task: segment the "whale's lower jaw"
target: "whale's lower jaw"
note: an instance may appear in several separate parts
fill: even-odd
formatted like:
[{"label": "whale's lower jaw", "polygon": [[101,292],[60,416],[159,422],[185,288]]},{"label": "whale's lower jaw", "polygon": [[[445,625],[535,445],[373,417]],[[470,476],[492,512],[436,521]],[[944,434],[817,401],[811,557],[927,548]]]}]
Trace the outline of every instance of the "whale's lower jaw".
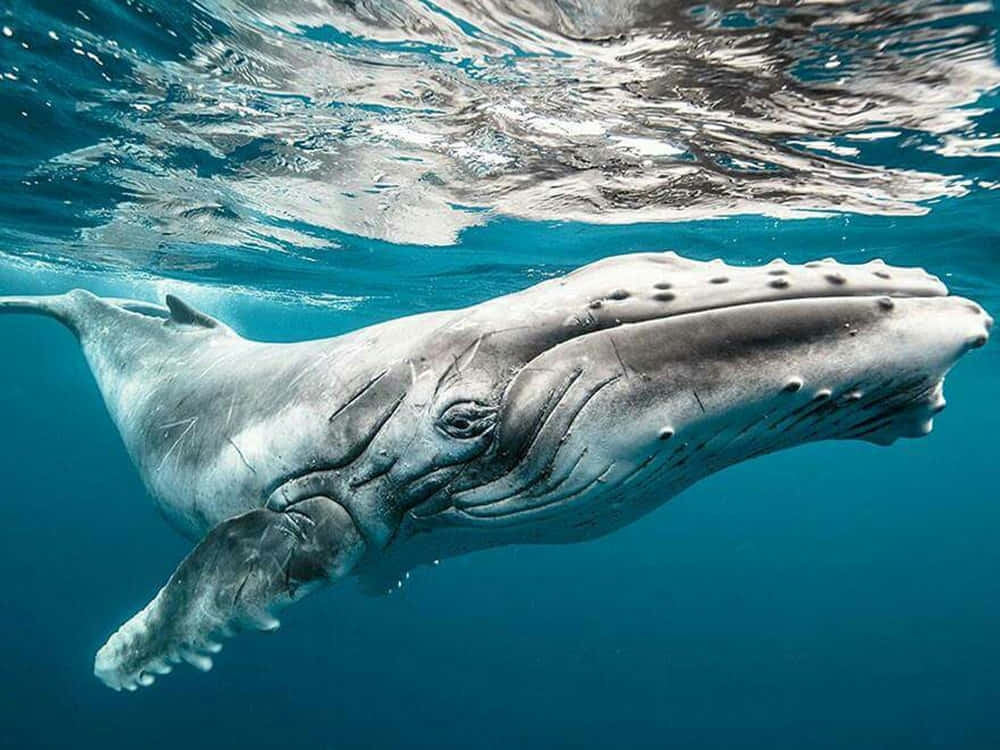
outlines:
[{"label": "whale's lower jaw", "polygon": [[[901,438],[919,438],[932,432],[934,416],[944,408],[943,379],[916,375],[903,381],[859,382],[818,389],[800,399],[781,399],[769,404],[755,404],[739,412],[708,419],[698,425],[670,427],[675,435],[642,452],[612,460],[577,478],[570,476],[556,477],[564,491],[530,494],[527,500],[519,493],[479,505],[469,505],[414,518],[421,530],[436,526],[471,527],[499,534],[494,543],[567,543],[602,536],[627,524],[664,503],[703,478],[742,461],[814,441],[855,439],[886,446]],[[486,537],[475,541],[479,547]]]},{"label": "whale's lower jaw", "polygon": [[774,405],[775,409],[745,414],[741,418],[708,426],[676,442],[666,441],[660,450],[655,449],[589,475],[575,488],[541,502],[536,498],[528,510],[505,510],[500,507],[508,498],[480,508],[448,509],[426,517],[413,514],[405,515],[391,544],[356,568],[353,574],[363,590],[374,595],[391,593],[415,567],[437,564],[440,560],[498,546],[524,544],[566,544],[584,542],[613,533],[657,509],[702,479],[742,461],[817,440],[856,439],[887,447],[898,439],[924,437],[932,431],[934,416],[944,408],[943,377],[936,379],[917,378],[897,384],[887,382],[868,387],[821,388],[803,399]]}]

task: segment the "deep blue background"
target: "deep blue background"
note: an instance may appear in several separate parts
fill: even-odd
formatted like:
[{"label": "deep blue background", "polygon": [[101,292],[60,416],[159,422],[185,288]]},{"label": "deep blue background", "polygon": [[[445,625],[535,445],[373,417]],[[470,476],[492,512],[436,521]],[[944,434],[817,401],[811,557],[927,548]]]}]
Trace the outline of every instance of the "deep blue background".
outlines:
[{"label": "deep blue background", "polygon": [[[72,336],[50,320],[6,315],[0,318],[0,472],[4,487],[0,555],[3,589],[0,745],[11,747],[315,747],[319,748],[418,747],[1000,748],[1000,506],[997,502],[1000,352],[994,343],[964,360],[946,382],[947,407],[930,437],[882,448],[860,443],[816,444],[734,467],[701,483],[649,517],[603,540],[575,546],[506,548],[480,553],[416,572],[401,591],[382,599],[365,598],[348,586],[326,592],[287,611],[278,635],[245,635],[229,643],[207,676],[185,666],[138,694],[113,694],[91,676],[92,655],[109,633],[150,598],[189,548],[156,514],[124,452]],[[178,289],[249,336],[290,339],[332,333],[408,312],[477,301],[611,252],[674,247],[688,254],[751,263],[781,254],[794,261],[833,253],[844,261],[882,255],[894,263],[923,264],[997,313],[995,192],[981,191],[916,219],[844,218],[785,223],[753,218],[664,227],[597,228],[498,221],[467,233],[456,249],[398,248],[361,243],[331,261],[330,290],[366,298],[356,309],[342,311],[279,303],[223,290]],[[171,286],[42,271],[25,266],[0,271],[0,293],[52,291],[82,284],[99,292],[149,296]]]}]

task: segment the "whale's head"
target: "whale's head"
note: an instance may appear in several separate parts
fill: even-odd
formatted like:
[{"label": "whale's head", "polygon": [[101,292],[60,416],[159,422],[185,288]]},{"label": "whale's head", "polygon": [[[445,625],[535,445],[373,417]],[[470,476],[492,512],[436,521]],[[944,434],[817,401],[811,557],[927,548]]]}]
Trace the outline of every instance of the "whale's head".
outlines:
[{"label": "whale's head", "polygon": [[828,261],[748,267],[686,260],[670,252],[614,257],[522,291],[463,310],[392,324],[393,345],[375,346],[383,364],[362,378],[329,420],[349,456],[334,469],[308,473],[275,489],[268,502],[276,508],[321,491],[346,497],[380,546],[440,526],[481,527],[491,539],[566,541],[604,533],[646,512],[701,477],[744,459],[810,441],[844,437],[882,444],[929,433],[935,414],[943,408],[942,378],[963,354],[986,343],[992,320],[976,303],[949,294],[939,279],[919,269],[895,268],[878,261],[852,267]]}]

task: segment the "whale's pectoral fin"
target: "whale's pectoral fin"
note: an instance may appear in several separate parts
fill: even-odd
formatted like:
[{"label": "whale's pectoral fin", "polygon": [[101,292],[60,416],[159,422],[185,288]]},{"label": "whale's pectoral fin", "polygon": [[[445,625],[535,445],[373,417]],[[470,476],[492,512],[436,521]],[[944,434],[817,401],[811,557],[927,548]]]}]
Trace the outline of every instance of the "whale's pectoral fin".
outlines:
[{"label": "whale's pectoral fin", "polygon": [[134,690],[139,686],[152,684],[155,675],[170,672],[171,663],[183,659],[205,671],[212,666],[210,655],[222,649],[218,639],[244,627],[271,631],[279,625],[272,613],[320,586],[346,575],[364,551],[364,543],[349,514],[340,505],[325,497],[315,497],[296,503],[279,513],[262,508],[228,520],[213,529],[181,563],[173,575],[152,601],[114,633],[96,655],[94,674],[111,688]]}]

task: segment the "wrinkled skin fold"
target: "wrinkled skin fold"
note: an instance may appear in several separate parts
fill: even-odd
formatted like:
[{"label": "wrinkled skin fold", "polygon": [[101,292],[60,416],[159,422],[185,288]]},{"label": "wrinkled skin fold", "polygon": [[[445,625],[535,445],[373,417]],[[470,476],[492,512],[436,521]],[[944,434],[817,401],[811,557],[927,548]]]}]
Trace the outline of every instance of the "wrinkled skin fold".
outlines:
[{"label": "wrinkled skin fold", "polygon": [[153,498],[173,525],[198,543],[150,604],[119,628],[97,654],[94,673],[111,688],[132,690],[151,683],[180,659],[207,670],[223,639],[242,629],[275,629],[277,611],[312,591],[351,575],[369,591],[382,594],[412,567],[483,548],[515,543],[566,543],[595,538],[636,520],[703,477],[742,460],[818,439],[859,439],[882,445],[926,434],[944,404],[943,377],[962,355],[985,344],[993,321],[976,303],[949,295],[942,282],[920,269],[893,268],[879,261],[850,267],[826,260],[795,267],[779,261],[755,268],[688,260],[671,253],[645,253],[608,258],[525,290],[466,308],[402,318],[329,339],[268,345],[243,338],[220,322],[169,295],[164,306],[133,300],[105,300],[79,290],[52,297],[2,297],[0,312],[49,314],[75,331],[123,441]]}]

